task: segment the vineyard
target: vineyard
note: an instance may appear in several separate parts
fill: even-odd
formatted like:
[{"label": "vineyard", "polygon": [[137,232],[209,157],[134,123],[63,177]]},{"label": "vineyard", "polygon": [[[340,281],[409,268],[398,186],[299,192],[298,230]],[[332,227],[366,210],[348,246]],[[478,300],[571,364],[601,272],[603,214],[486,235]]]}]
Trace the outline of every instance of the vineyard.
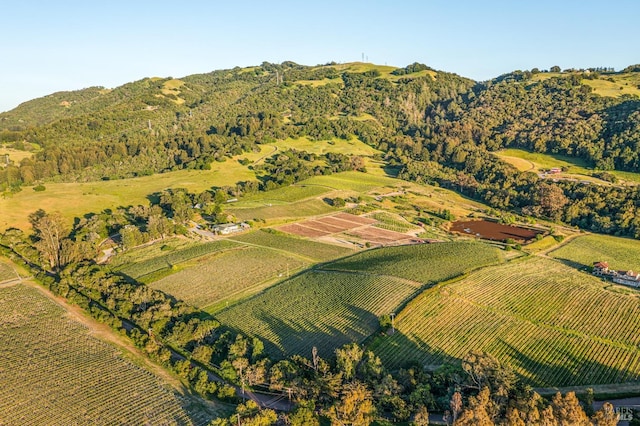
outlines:
[{"label": "vineyard", "polygon": [[149,285],[197,307],[212,311],[224,306],[229,302],[256,292],[278,279],[309,265],[298,257],[288,256],[279,251],[261,247],[239,246],[240,248],[217,253],[199,258],[182,269]]},{"label": "vineyard", "polygon": [[386,212],[376,212],[371,217],[379,222],[374,226],[384,229],[401,233],[416,229],[416,226],[411,224],[401,217],[397,215]]},{"label": "vineyard", "polygon": [[91,336],[86,328],[68,317],[65,310],[48,299],[35,288],[22,285],[0,288],[0,339],[3,343],[0,349],[0,379],[0,424],[55,424],[59,425],[92,424],[206,424],[208,420],[203,413],[193,416],[186,410],[187,399],[173,392],[153,374],[123,358],[115,348]]},{"label": "vineyard", "polygon": [[297,354],[310,355],[313,347],[317,347],[321,356],[329,357],[337,347],[350,342],[360,342],[378,329],[378,316],[392,312],[404,301],[420,289],[420,284],[392,277],[384,277],[360,273],[349,273],[312,270],[270,288],[263,293],[218,314],[218,318],[226,325],[250,335],[263,338],[267,351],[274,356]]},{"label": "vineyard", "polygon": [[626,270],[630,269],[635,271],[640,270],[640,241],[631,239],[601,235],[585,235],[571,241],[567,244],[551,252],[549,255],[555,258],[575,263],[581,266],[591,266],[594,262],[601,261],[609,262],[610,266],[615,269]]},{"label": "vineyard", "polygon": [[129,276],[137,279],[153,273],[159,271],[166,269],[170,270],[175,265],[209,254],[238,247],[239,245],[227,240],[220,240],[218,241],[188,246],[185,248],[168,251],[155,257],[151,257],[145,260],[130,263],[122,267],[118,268],[119,271]]},{"label": "vineyard", "polygon": [[500,262],[502,258],[500,250],[488,244],[472,242],[447,242],[441,243],[389,247],[365,251],[346,258],[341,259],[324,266],[323,269],[357,271],[364,271],[377,274],[394,276],[415,281],[426,284],[442,281],[459,275],[474,269]]},{"label": "vineyard", "polygon": [[285,235],[276,231],[268,231],[260,230],[253,232],[247,233],[232,238],[234,241],[267,247],[305,256],[317,262],[321,262],[330,260],[347,255],[352,253],[352,250],[343,247],[306,240]]},{"label": "vineyard", "polygon": [[459,281],[435,287],[426,291],[410,302],[397,316],[396,325],[398,332],[393,336],[382,338],[374,344],[374,351],[393,368],[397,368],[407,361],[416,360],[426,365],[437,365],[463,356],[471,349],[487,351],[509,365],[530,384],[536,386],[560,386],[617,383],[640,379],[640,300],[637,294],[623,294],[607,290],[609,284],[553,260],[535,257],[481,270]]}]

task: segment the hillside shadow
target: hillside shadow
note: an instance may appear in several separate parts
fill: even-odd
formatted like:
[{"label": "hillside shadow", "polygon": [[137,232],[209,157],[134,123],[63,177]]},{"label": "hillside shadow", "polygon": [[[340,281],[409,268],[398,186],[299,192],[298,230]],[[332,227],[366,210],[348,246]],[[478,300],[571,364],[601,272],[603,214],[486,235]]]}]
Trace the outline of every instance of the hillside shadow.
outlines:
[{"label": "hillside shadow", "polygon": [[[329,358],[334,354],[335,349],[352,342],[359,343],[378,330],[378,317],[367,310],[351,305],[346,305],[346,311],[332,315],[328,311],[326,321],[319,323],[307,318],[302,314],[296,319],[284,319],[265,311],[256,312],[255,317],[266,325],[265,331],[256,333],[263,342],[265,347],[265,352],[275,359],[279,359],[296,354],[310,358],[313,347],[318,347],[320,357]],[[236,327],[231,329],[236,332],[245,333],[250,330],[241,330]],[[275,337],[268,338],[264,335],[271,335]]]},{"label": "hillside shadow", "polygon": [[[513,363],[524,370],[533,373],[531,378],[520,376],[520,379],[536,387],[549,388],[584,385],[610,384],[629,380],[627,371],[605,365],[597,361],[573,354],[566,349],[553,346],[544,351],[544,356],[539,359],[535,359],[501,340],[500,345],[506,348],[505,353],[511,358]],[[591,348],[580,352],[588,355],[594,352]],[[553,363],[543,361],[542,359],[554,359]],[[590,343],[585,340],[585,344]]]},{"label": "hillside shadow", "polygon": [[587,265],[568,259],[560,257],[553,257],[553,259],[571,268],[576,269],[581,271],[585,271],[591,265]]},{"label": "hillside shadow", "polygon": [[[433,347],[423,339],[417,338],[411,338],[396,329],[393,334],[385,334],[377,336],[371,347],[376,355],[380,356],[387,368],[392,371],[396,371],[400,369],[418,365],[429,371],[434,371],[444,364],[460,365],[460,359],[447,355],[440,350]],[[391,353],[394,355],[385,355]]]}]

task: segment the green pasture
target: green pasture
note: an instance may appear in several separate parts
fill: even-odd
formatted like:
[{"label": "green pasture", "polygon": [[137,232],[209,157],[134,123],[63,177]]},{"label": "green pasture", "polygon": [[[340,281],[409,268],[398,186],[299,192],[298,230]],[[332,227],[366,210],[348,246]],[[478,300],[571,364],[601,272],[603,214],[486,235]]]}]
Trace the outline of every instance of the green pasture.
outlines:
[{"label": "green pasture", "polygon": [[593,263],[601,261],[608,262],[612,269],[640,271],[640,240],[596,234],[591,234],[575,238],[568,243],[549,253],[549,255],[559,260],[570,262],[576,266],[581,267],[587,267],[593,265]]},{"label": "green pasture", "polygon": [[381,152],[354,137],[348,140],[337,138],[333,138],[329,140],[313,141],[306,137],[301,137],[294,139],[290,138],[276,142],[275,145],[282,150],[293,149],[301,151],[305,151],[316,154],[337,153],[348,155],[370,156]]}]

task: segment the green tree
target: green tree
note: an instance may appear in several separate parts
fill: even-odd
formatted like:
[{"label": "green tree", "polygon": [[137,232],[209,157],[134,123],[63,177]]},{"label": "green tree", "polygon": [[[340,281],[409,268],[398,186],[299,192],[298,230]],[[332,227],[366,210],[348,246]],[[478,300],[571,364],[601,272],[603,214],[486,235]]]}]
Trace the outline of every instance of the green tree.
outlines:
[{"label": "green tree", "polygon": [[29,221],[32,227],[36,241],[34,245],[42,257],[49,265],[54,270],[58,270],[63,264],[64,255],[63,244],[69,233],[69,229],[66,225],[60,213],[47,214],[44,210],[40,209],[29,215]]},{"label": "green tree", "polygon": [[289,416],[289,422],[290,426],[319,426],[320,424],[318,416],[315,412],[315,404],[311,401],[300,401],[297,405],[293,412]]},{"label": "green tree", "polygon": [[616,413],[612,404],[608,402],[605,402],[600,410],[596,411],[592,418],[594,426],[616,426],[618,423],[618,417]]},{"label": "green tree", "polygon": [[576,396],[575,392],[569,392],[563,397],[559,392],[552,398],[552,404],[554,416],[557,421],[559,426],[591,426],[591,424],[580,404]]},{"label": "green tree", "polygon": [[342,372],[345,380],[350,380],[355,378],[356,368],[362,359],[364,353],[361,347],[355,343],[345,345],[341,348],[336,349],[336,362],[338,370]]}]

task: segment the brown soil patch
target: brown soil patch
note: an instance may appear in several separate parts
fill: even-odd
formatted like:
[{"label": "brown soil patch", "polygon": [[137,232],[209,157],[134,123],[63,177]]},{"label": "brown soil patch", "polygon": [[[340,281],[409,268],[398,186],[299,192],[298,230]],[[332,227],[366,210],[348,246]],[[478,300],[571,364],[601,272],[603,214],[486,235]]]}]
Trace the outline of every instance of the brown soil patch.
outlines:
[{"label": "brown soil patch", "polygon": [[349,234],[370,242],[380,244],[387,244],[399,242],[406,242],[404,241],[416,238],[409,235],[383,229],[371,227],[368,227],[349,231]]},{"label": "brown soil patch", "polygon": [[376,223],[377,221],[373,219],[365,217],[353,215],[348,213],[338,213],[332,216],[332,217],[353,222],[360,225],[366,225]]},{"label": "brown soil patch", "polygon": [[329,234],[329,232],[326,232],[304,226],[295,222],[294,224],[290,224],[279,227],[278,230],[289,233],[297,235],[304,237],[314,238],[324,236]]},{"label": "brown soil patch", "polygon": [[526,242],[534,238],[538,234],[542,232],[515,226],[501,224],[484,220],[479,220],[475,221],[461,221],[453,222],[450,231],[463,234],[480,237],[480,238],[499,241],[503,241],[509,238],[519,242]]}]

